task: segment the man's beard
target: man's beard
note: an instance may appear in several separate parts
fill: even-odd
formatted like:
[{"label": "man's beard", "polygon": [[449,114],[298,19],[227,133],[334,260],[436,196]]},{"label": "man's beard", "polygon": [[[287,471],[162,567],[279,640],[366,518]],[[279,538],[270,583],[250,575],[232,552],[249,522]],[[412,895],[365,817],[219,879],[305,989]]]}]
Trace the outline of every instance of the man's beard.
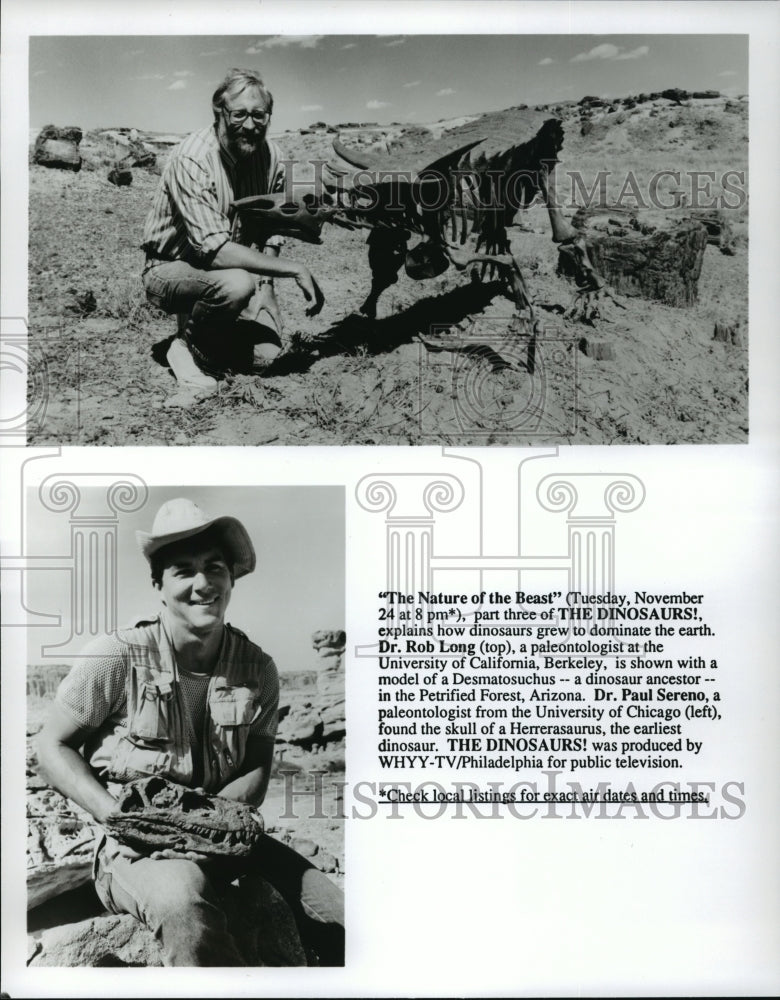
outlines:
[{"label": "man's beard", "polygon": [[250,157],[258,152],[262,145],[262,137],[258,135],[252,138],[248,138],[243,135],[238,135],[231,138],[230,142],[231,148],[237,157],[244,158]]}]

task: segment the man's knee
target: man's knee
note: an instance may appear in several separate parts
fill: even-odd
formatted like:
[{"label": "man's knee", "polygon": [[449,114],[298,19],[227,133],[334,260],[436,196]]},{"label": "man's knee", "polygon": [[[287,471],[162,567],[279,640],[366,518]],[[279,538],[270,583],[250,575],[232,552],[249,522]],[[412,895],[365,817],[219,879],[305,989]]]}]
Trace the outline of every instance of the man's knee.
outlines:
[{"label": "man's knee", "polygon": [[140,881],[132,870],[129,878],[125,872],[116,872],[118,887],[137,900],[139,911],[155,929],[172,916],[179,918],[206,902],[213,904],[217,902],[215,891],[208,878],[196,863],[183,860],[150,860],[139,863],[144,866],[143,877]]},{"label": "man's knee", "polygon": [[170,876],[161,881],[160,892],[155,893],[154,905],[158,910],[162,909],[168,912],[184,912],[189,908],[200,904],[204,901],[215,902],[216,898],[212,885],[199,866],[193,862],[183,861],[166,862],[175,867],[170,869]]},{"label": "man's knee", "polygon": [[219,271],[211,271],[211,277],[213,288],[212,297],[214,302],[227,310],[238,313],[246,306],[256,289],[256,280],[253,275],[243,269],[227,269]]}]

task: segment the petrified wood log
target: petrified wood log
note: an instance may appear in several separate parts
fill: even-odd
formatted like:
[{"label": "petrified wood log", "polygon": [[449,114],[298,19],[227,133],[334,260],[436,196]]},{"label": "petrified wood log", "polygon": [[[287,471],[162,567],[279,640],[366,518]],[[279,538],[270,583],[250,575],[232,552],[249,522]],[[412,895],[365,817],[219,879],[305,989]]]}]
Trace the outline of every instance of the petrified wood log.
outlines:
[{"label": "petrified wood log", "polygon": [[658,300],[673,306],[692,306],[698,299],[698,285],[707,238],[707,229],[699,223],[690,223],[668,232],[660,231],[647,236],[631,233],[619,236],[590,233],[587,238],[588,250],[595,267],[616,292],[626,295]]},{"label": "petrified wood log", "polygon": [[78,127],[60,128],[53,125],[47,125],[41,131],[36,140],[33,155],[33,162],[47,167],[79,171],[82,164],[82,160],[79,150],[79,144],[82,138],[82,132]]},{"label": "petrified wood log", "polygon": [[240,857],[248,855],[262,833],[262,828],[249,805],[183,787],[158,776],[135,779],[125,785],[115,810],[105,822],[106,829],[118,839],[133,847],[147,852],[161,850],[192,851],[208,855]]}]

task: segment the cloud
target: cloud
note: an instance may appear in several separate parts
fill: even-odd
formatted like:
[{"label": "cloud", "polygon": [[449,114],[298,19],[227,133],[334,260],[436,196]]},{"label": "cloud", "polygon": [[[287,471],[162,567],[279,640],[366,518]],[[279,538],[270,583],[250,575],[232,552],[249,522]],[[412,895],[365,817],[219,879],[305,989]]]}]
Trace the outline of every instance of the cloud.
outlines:
[{"label": "cloud", "polygon": [[147,80],[162,80],[166,78],[164,74],[149,73],[133,77],[131,79],[140,81]]},{"label": "cloud", "polygon": [[618,60],[627,60],[639,58],[646,56],[649,52],[649,47],[645,45],[636,48],[627,52],[621,53],[615,58]]},{"label": "cloud", "polygon": [[608,60],[626,60],[639,58],[649,54],[649,46],[641,46],[637,48],[623,53],[618,46],[610,43],[603,43],[593,48],[587,52],[580,53],[571,58],[570,62],[574,63],[595,60],[595,59]]},{"label": "cloud", "polygon": [[449,88],[445,88],[436,92],[435,97],[443,97],[452,95],[456,93],[455,89]]},{"label": "cloud", "polygon": [[366,108],[374,110],[384,108],[391,106],[389,102],[384,102],[375,99],[369,100],[366,105]]},{"label": "cloud", "polygon": [[356,47],[357,47],[357,43],[351,42],[345,44],[341,46],[341,49],[344,50],[352,49]]},{"label": "cloud", "polygon": [[223,49],[218,49],[216,50],[211,50],[200,52],[199,55],[201,57],[211,57],[223,54],[225,50]]},{"label": "cloud", "polygon": [[617,55],[619,51],[618,47],[612,44],[605,43],[591,49],[585,53],[580,53],[573,57],[570,61],[575,62],[589,61],[595,59],[614,59]]},{"label": "cloud", "polygon": [[419,86],[421,83],[420,79],[419,80],[411,81],[403,84],[403,88],[411,88]]},{"label": "cloud", "polygon": [[187,70],[183,70],[179,71],[174,71],[172,75],[175,77],[180,77],[180,78],[192,76],[194,75],[193,71]]},{"label": "cloud", "polygon": [[725,70],[718,73],[717,75],[721,77],[727,77],[734,76],[738,75],[737,71],[731,70]]},{"label": "cloud", "polygon": [[247,54],[256,54],[262,51],[270,48],[279,47],[284,48],[290,46],[297,46],[303,48],[316,48],[324,35],[308,35],[304,36],[286,35],[277,35],[264,40],[259,40],[252,44],[246,51]]},{"label": "cloud", "polygon": [[180,79],[173,82],[167,89],[173,91],[186,89],[187,85],[187,81]]},{"label": "cloud", "polygon": [[545,57],[539,61],[538,65],[543,66],[549,65],[553,64],[553,59],[549,57]]},{"label": "cloud", "polygon": [[404,37],[400,37],[383,43],[385,47],[393,47],[405,44],[406,39]]},{"label": "cloud", "polygon": [[316,111],[323,110],[323,106],[319,104],[308,104],[300,106],[300,110],[306,112]]}]

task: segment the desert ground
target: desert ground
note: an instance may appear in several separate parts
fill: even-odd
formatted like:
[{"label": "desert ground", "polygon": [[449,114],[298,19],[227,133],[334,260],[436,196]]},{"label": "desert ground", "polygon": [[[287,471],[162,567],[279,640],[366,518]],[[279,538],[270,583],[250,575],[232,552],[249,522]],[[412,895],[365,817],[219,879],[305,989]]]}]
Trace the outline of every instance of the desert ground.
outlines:
[{"label": "desert ground", "polygon": [[[261,374],[231,372],[215,394],[197,399],[181,391],[164,363],[164,344],[175,331],[175,319],[147,305],[141,284],[141,230],[167,152],[176,138],[140,133],[148,148],[158,151],[155,168],[132,168],[132,184],[117,188],[106,179],[112,163],[123,155],[128,128],[87,132],[81,144],[83,167],[78,173],[30,165],[29,240],[30,444],[141,445],[671,444],[745,442],[748,435],[748,205],[730,210],[727,253],[713,242],[705,249],[696,303],[686,308],[620,293],[606,299],[591,323],[567,314],[575,287],[556,272],[558,256],[542,204],[519,213],[508,235],[532,293],[541,328],[532,341],[498,282],[475,283],[451,269],[437,278],[417,283],[405,275],[381,297],[376,320],[367,320],[357,312],[371,285],[364,232],[325,227],[321,246],[289,241],[283,252],[306,263],[320,282],[326,302],[319,316],[306,318],[304,301],[292,282],[276,282],[285,321],[282,354]],[[608,203],[617,203],[628,170],[646,187],[655,171],[715,172],[714,194],[725,171],[742,171],[747,188],[748,108],[747,100],[641,97],[608,102],[575,101],[539,108],[562,120],[566,134],[557,174],[558,199],[571,219],[570,172],[580,173],[589,189],[600,171],[608,171]],[[301,161],[328,157],[335,128],[346,145],[388,147],[408,126],[319,125],[274,136],[289,156]],[[658,209],[637,210],[634,224],[657,221]],[[727,343],[713,338],[716,323],[736,332]],[[427,124],[433,137],[463,120]],[[684,205],[663,212],[669,219],[686,214]],[[669,197],[671,180],[658,191]]]}]

